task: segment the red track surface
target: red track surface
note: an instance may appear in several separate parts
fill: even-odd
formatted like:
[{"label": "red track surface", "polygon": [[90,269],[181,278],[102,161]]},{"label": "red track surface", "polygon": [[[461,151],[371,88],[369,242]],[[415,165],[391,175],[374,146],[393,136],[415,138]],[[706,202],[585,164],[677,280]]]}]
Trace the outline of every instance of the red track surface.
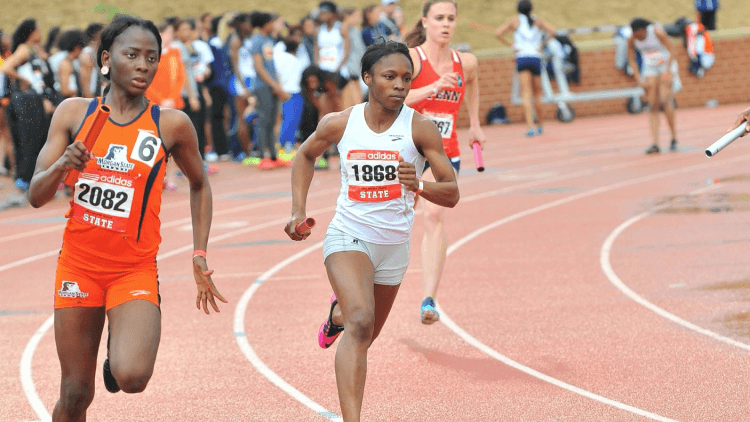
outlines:
[{"label": "red track surface", "polygon": [[[371,348],[363,416],[366,421],[635,420],[650,418],[727,421],[746,419],[750,409],[750,316],[747,312],[750,270],[746,264],[750,243],[744,232],[750,223],[747,163],[750,147],[740,140],[709,161],[702,150],[722,134],[740,107],[679,111],[680,153],[643,156],[649,137],[646,115],[577,120],[571,124],[548,124],[544,137],[524,138],[520,126],[486,128],[485,173],[475,173],[470,150],[464,148],[460,205],[447,213],[447,230],[452,246],[438,300],[446,316],[444,323],[423,327],[418,318],[421,289],[420,248],[422,220],[416,219],[410,268],[383,334]],[[294,244],[281,232],[290,209],[288,168],[265,173],[228,162],[212,180],[215,213],[209,259],[217,286],[230,303],[210,317],[195,309],[190,261],[191,239],[186,185],[164,194],[162,251],[159,259],[163,316],[162,341],[153,378],[145,394],[107,394],[98,373],[96,398],[89,411],[89,421],[323,421],[327,419],[274,385],[266,375],[297,390],[315,408],[339,413],[333,367],[334,350],[320,350],[316,343],[317,328],[326,314],[330,292],[319,247],[267,276],[261,276],[278,263],[322,241],[340,183],[337,171],[316,173],[307,210],[319,223],[308,241]],[[56,250],[60,246],[65,199],[59,199],[42,210],[12,210],[0,214],[0,242],[4,252],[0,260],[0,422],[41,421],[54,404],[59,386],[59,369],[52,330],[38,331],[51,314]],[[633,300],[612,283],[617,278],[643,300],[706,331],[699,332],[679,324]],[[260,372],[246,357],[245,340],[268,371]],[[609,237],[626,219],[660,207]],[[608,236],[612,242],[611,252],[602,252]],[[602,271],[604,261],[612,266],[611,275]]]}]

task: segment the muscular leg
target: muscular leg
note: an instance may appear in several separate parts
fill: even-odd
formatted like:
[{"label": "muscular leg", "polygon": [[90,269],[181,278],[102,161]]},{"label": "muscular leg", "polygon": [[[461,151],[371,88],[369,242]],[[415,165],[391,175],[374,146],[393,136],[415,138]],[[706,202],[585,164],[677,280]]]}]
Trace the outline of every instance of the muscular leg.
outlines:
[{"label": "muscular leg", "polygon": [[58,309],[54,311],[54,326],[56,346],[61,368],[60,398],[55,405],[52,415],[52,422],[86,422],[86,411],[94,397],[97,355],[105,319],[104,307],[92,308],[82,307],[75,308]]},{"label": "muscular leg", "polygon": [[[432,203],[428,201],[419,201],[423,203],[424,223],[424,233],[421,247],[422,259],[423,281],[423,297],[436,297],[438,287],[442,274],[446,258],[447,248],[447,237],[444,226],[444,218],[445,208]],[[430,168],[423,173],[423,180],[428,181],[435,181],[434,176]]]},{"label": "muscular leg", "polygon": [[525,70],[520,72],[519,73],[519,80],[525,115],[526,124],[528,129],[534,129],[534,118],[532,108],[532,99],[533,91],[532,82],[533,76],[529,70]]},{"label": "muscular leg", "polygon": [[111,371],[119,386],[124,393],[138,393],[144,391],[152,374],[160,339],[160,331],[161,313],[158,307],[150,302],[142,300],[136,300],[127,302],[113,308],[108,311],[110,334],[109,358]]},{"label": "muscular leg", "polygon": [[367,370],[367,353],[368,349],[381,330],[394,302],[399,286],[374,285],[374,268],[368,256],[360,252],[337,252],[328,256],[325,262],[327,273],[339,305],[333,323],[339,325],[343,325],[345,329],[336,352],[335,367],[337,384],[343,419],[347,422],[358,422],[360,418]]}]

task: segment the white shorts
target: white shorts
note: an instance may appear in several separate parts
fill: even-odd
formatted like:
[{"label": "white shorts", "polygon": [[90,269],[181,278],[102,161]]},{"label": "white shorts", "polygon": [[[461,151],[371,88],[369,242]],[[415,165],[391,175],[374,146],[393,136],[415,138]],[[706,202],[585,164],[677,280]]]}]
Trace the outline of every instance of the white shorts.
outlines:
[{"label": "white shorts", "polygon": [[358,251],[366,254],[370,259],[375,269],[374,280],[375,284],[388,285],[399,285],[403,279],[409,263],[410,241],[399,244],[376,244],[364,241],[348,234],[329,224],[325,237],[323,248],[323,257],[324,261],[329,255],[339,252]]}]

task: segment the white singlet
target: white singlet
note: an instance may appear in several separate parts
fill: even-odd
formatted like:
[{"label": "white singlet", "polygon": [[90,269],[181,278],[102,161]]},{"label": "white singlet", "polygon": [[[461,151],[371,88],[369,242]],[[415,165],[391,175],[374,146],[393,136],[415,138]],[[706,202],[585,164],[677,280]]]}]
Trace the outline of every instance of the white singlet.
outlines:
[{"label": "white singlet", "polygon": [[646,28],[647,32],[646,38],[642,41],[634,38],[634,47],[641,52],[644,64],[645,66],[656,67],[666,64],[670,58],[669,51],[662,43],[656,34],[655,25],[651,24]]},{"label": "white singlet", "polygon": [[[336,72],[343,59],[344,53],[344,39],[341,33],[341,22],[336,22],[330,30],[325,24],[320,27],[318,35],[319,59],[319,67],[323,70],[332,72]],[[340,70],[341,74],[344,78],[349,76],[348,68],[344,66]]]},{"label": "white singlet", "polygon": [[420,178],[426,161],[414,145],[412,130],[413,109],[404,105],[399,115],[390,128],[382,133],[374,133],[365,122],[365,103],[353,106],[342,138],[338,145],[340,155],[342,184],[340,195],[337,200],[336,213],[331,223],[336,228],[357,238],[376,244],[399,244],[409,241],[415,212],[414,207],[415,192],[408,191],[399,183],[397,171],[399,154],[407,162],[413,163],[416,168],[416,177]]},{"label": "white singlet", "polygon": [[541,57],[540,47],[542,43],[543,32],[541,30],[537,25],[529,25],[529,20],[524,14],[518,14],[519,25],[514,34],[514,42],[513,46],[516,57]]}]

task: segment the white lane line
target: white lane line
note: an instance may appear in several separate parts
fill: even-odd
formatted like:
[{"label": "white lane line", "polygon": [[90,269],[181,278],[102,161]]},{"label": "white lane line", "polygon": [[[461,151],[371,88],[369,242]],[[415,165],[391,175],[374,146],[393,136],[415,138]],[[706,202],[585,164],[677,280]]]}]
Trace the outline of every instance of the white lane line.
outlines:
[{"label": "white lane line", "polygon": [[601,396],[567,383],[536,370],[521,364],[498,352],[486,345],[469,334],[454,322],[444,311],[438,304],[437,308],[440,313],[440,321],[447,327],[465,341],[479,350],[493,358],[515,369],[558,387],[567,390],[585,397],[641,416],[660,421],[673,421],[673,420],[617,401]]},{"label": "white lane line", "polygon": [[272,383],[296,400],[325,418],[334,421],[342,421],[341,417],[335,413],[328,410],[301,392],[284,380],[264,363],[257,355],[248,340],[245,325],[245,317],[250,300],[259,287],[276,273],[297,260],[320,248],[324,243],[321,241],[280,262],[261,275],[244,293],[239,301],[234,313],[234,335],[238,346],[251,364]]},{"label": "white lane line", "polygon": [[[38,345],[41,339],[53,324],[54,318],[54,313],[41,326],[28,342],[21,359],[20,368],[20,372],[21,382],[24,387],[24,392],[30,405],[42,422],[51,422],[51,416],[47,411],[40,398],[35,388],[33,380],[32,366],[33,356]],[[213,243],[249,232],[276,225],[282,230],[280,225],[288,221],[288,217],[273,220],[265,223],[239,230],[219,236],[210,238],[208,243]],[[162,260],[177,255],[182,252],[191,251],[193,247],[192,243],[176,249],[158,256],[156,260]],[[315,215],[334,210],[335,206],[312,211],[308,214]],[[18,262],[7,265],[18,266]],[[32,262],[26,259],[24,263]]]},{"label": "white lane line", "polygon": [[[668,206],[669,202],[637,215],[627,220],[612,231],[603,244],[600,251],[600,264],[603,271],[610,282],[624,294],[637,303],[645,307],[658,315],[671,321],[685,328],[707,336],[713,339],[750,352],[750,345],[737,341],[691,323],[655,305],[636,293],[625,284],[616,274],[611,264],[611,250],[616,239],[628,228],[637,222]],[[691,192],[690,195],[695,195],[701,193],[719,185],[713,185],[708,187]]]},{"label": "white lane line", "polygon": [[[501,354],[483,343],[464,330],[450,318],[442,307],[438,304],[438,309],[441,314],[441,318],[449,329],[473,346],[493,358],[541,380],[586,397],[654,420],[669,421],[669,419],[659,415],[615,401],[611,399],[589,392],[549,376],[519,363]],[[594,189],[557,200],[508,216],[478,229],[470,233],[451,245],[446,252],[450,255],[462,246],[483,234],[503,225],[521,218],[581,199],[625,187],[672,175],[694,171],[711,165],[714,163],[705,163],[644,176]],[[722,164],[744,160],[750,156],[746,155],[725,160]]]},{"label": "white lane line", "polygon": [[20,377],[23,389],[29,403],[36,414],[40,418],[42,422],[51,422],[51,416],[47,411],[45,406],[38,395],[33,381],[32,370],[32,366],[33,356],[36,348],[44,335],[54,323],[54,314],[49,317],[33,335],[27,344],[22,355],[20,366]]}]

